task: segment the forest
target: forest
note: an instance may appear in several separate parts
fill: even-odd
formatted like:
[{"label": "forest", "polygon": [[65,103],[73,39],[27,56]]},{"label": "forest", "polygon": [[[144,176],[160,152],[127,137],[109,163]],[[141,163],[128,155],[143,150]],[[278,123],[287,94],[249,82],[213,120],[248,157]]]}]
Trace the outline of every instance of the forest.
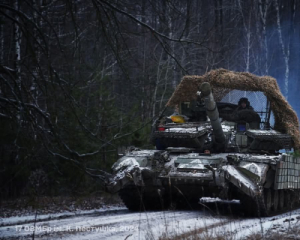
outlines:
[{"label": "forest", "polygon": [[260,76],[269,75],[276,78],[283,94],[300,116],[299,96],[300,88],[300,1],[294,0],[100,0],[2,0],[0,5],[0,194],[3,199],[32,194],[36,191],[48,195],[81,194],[94,191],[102,191],[105,178],[109,175],[111,165],[118,159],[118,152],[121,148],[132,146],[143,148],[153,148],[149,141],[151,124],[164,108],[167,101],[184,75],[201,75],[213,69],[223,68],[235,71],[252,73]]}]

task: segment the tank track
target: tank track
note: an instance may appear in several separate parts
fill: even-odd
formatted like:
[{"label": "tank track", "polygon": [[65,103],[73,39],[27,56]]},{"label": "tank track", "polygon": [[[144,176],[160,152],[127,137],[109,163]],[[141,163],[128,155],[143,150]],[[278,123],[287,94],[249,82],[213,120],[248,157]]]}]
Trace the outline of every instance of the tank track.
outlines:
[{"label": "tank track", "polygon": [[129,210],[134,211],[160,210],[164,210],[168,208],[168,203],[167,199],[162,195],[164,195],[164,191],[160,189],[153,189],[151,190],[147,189],[147,191],[143,188],[135,186],[131,186],[122,189],[119,191],[119,195],[125,205]]},{"label": "tank track", "polygon": [[136,189],[132,187],[132,188],[125,189],[121,189],[118,194],[127,208],[132,211],[137,211],[141,210],[142,204],[141,206],[142,201],[141,196],[139,193],[138,189]]},{"label": "tank track", "polygon": [[241,205],[244,212],[246,216],[257,217],[263,217],[276,215],[287,211],[292,210],[299,206],[300,200],[299,202],[300,190],[282,190],[266,189],[262,189],[261,193],[254,198],[249,197],[245,195],[241,196]]}]

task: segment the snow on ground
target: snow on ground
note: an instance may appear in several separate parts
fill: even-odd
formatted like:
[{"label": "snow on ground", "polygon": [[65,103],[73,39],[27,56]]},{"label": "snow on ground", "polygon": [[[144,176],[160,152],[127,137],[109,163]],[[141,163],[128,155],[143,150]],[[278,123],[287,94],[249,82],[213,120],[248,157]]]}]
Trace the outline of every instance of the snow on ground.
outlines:
[{"label": "snow on ground", "polygon": [[[255,234],[259,234],[262,236],[269,236],[273,233],[278,233],[289,234],[293,228],[298,227],[300,219],[300,209],[299,209],[272,217],[260,218],[244,219],[232,220],[225,224],[208,230],[208,231],[202,234],[202,237],[209,235],[213,237],[221,236],[231,236],[230,239],[243,239],[251,235]],[[294,239],[299,239],[299,235],[298,238],[291,238]]]},{"label": "snow on ground", "polygon": [[37,216],[33,215],[23,216],[16,216],[4,218],[0,218],[0,227],[2,226],[15,225],[21,223],[28,223],[36,221],[43,221],[55,219],[69,218],[73,216],[78,216],[95,214],[96,213],[117,211],[121,209],[127,209],[123,207],[105,207],[97,210],[79,210],[71,212],[70,211],[66,212],[62,212],[53,214],[37,214]]},{"label": "snow on ground", "polygon": [[198,229],[206,229],[198,233],[204,237],[208,235],[212,236],[229,235],[234,239],[241,239],[254,233],[262,233],[263,235],[274,231],[279,231],[283,232],[299,224],[300,216],[300,209],[276,216],[262,219],[255,218],[251,219],[234,216],[221,216],[209,214],[209,211],[198,210],[190,211],[162,211],[144,212],[140,213],[136,212],[131,212],[125,208],[121,207],[115,207],[86,211],[68,212],[56,214],[51,214],[24,216],[4,218],[0,218],[0,239],[32,239],[33,231],[35,235],[35,239],[123,239],[157,239],[162,236],[166,235],[170,238],[184,234],[188,234]]},{"label": "snow on ground", "polygon": [[118,208],[114,209],[106,210],[101,209],[93,211],[83,211],[79,213],[64,213],[38,216],[34,223],[35,216],[17,217],[13,217],[5,219],[1,219],[0,238],[9,238],[32,239],[32,235],[35,228],[35,239],[100,239],[124,239],[130,235],[129,239],[140,239],[151,238],[156,239],[164,233],[169,232],[173,234],[179,234],[195,228],[206,227],[217,222],[223,221],[222,218],[216,218],[212,217],[207,213],[199,211],[165,211],[134,213],[129,211],[125,208]]}]

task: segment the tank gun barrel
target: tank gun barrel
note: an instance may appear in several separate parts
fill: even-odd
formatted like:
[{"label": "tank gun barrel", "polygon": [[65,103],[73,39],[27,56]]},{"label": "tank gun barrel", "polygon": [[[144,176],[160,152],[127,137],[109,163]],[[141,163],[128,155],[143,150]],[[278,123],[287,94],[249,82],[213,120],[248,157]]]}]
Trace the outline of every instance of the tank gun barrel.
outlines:
[{"label": "tank gun barrel", "polygon": [[200,87],[201,95],[203,97],[207,115],[210,119],[213,130],[215,143],[224,146],[225,142],[225,138],[219,117],[219,113],[217,107],[217,106],[212,93],[210,84],[208,82],[204,82]]}]

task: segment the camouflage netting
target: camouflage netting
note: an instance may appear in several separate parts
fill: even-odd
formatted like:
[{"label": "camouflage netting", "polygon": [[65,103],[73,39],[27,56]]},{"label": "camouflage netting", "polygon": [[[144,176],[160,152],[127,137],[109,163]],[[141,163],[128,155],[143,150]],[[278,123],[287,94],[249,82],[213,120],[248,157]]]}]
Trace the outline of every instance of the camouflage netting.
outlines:
[{"label": "camouflage netting", "polygon": [[274,129],[281,132],[290,134],[293,138],[295,149],[300,149],[300,140],[299,123],[297,115],[281,93],[277,83],[276,79],[268,76],[264,76],[260,77],[250,73],[244,72],[234,72],[223,69],[219,69],[217,70],[213,70],[202,76],[185,76],[177,87],[167,104],[167,106],[175,106],[181,102],[195,100],[196,98],[196,92],[203,82],[209,82],[214,90],[215,99],[218,101],[230,90],[227,89],[235,89],[245,91],[260,91],[264,93],[270,102],[274,114],[275,122]]}]

